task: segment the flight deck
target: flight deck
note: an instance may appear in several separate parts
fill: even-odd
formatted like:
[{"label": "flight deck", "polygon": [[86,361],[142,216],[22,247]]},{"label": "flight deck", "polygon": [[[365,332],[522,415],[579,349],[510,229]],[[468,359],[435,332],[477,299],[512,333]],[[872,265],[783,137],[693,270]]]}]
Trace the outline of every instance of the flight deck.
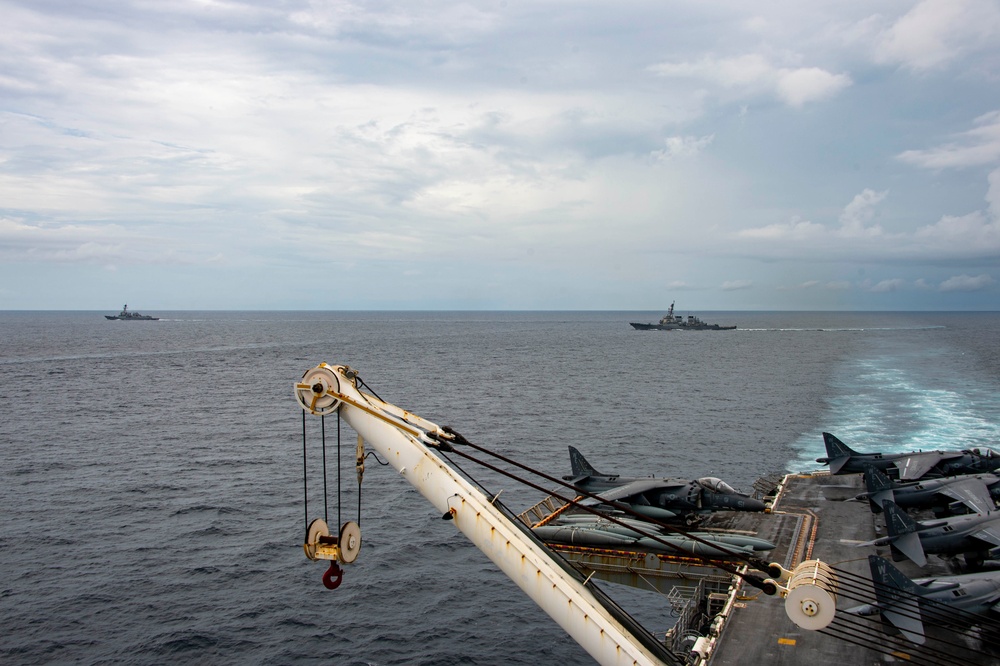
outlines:
[{"label": "flight deck", "polygon": [[[736,666],[753,662],[773,665],[926,663],[933,664],[995,664],[1000,662],[1000,649],[995,638],[983,638],[975,632],[946,631],[927,622],[925,646],[910,644],[902,637],[883,633],[877,617],[861,618],[841,613],[841,609],[859,605],[858,580],[870,591],[869,554],[890,558],[889,547],[862,545],[885,535],[884,518],[871,512],[867,502],[853,499],[865,490],[861,474],[834,476],[822,472],[785,476],[768,488],[769,513],[721,512],[710,516],[696,529],[754,536],[772,542],[777,548],[761,556],[790,570],[806,560],[820,560],[836,569],[856,576],[851,593],[837,598],[837,621],[819,632],[802,629],[787,616],[781,595],[769,596],[723,570],[694,558],[557,544],[549,545],[586,574],[601,580],[638,587],[654,588],[671,599],[672,613],[681,617],[664,639],[670,650],[688,664],[706,666]],[[911,579],[960,573],[958,561],[930,555],[924,568],[905,560],[893,564]],[[534,526],[573,508],[541,503],[520,516],[522,521]]]}]

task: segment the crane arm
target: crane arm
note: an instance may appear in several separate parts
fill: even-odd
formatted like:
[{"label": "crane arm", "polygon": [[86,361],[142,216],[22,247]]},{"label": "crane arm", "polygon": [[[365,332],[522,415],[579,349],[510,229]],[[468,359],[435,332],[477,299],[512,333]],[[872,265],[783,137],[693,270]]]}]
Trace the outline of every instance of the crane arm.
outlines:
[{"label": "crane arm", "polygon": [[454,437],[436,424],[360,390],[357,384],[357,373],[346,366],[333,366],[323,363],[305,373],[295,387],[295,395],[302,408],[316,416],[339,412],[346,422],[441,513],[452,516],[454,525],[509,577],[598,662],[607,665],[652,665],[679,661],[649,635],[637,635],[634,627],[630,630],[595,594],[578,575],[572,575],[557,561],[545,546],[524,532],[484,494],[431,451]]}]

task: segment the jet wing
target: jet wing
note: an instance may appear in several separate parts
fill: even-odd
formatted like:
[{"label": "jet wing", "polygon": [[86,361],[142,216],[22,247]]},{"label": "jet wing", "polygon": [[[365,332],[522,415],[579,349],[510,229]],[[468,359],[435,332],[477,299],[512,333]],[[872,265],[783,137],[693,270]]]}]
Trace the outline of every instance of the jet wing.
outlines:
[{"label": "jet wing", "polygon": [[899,470],[901,481],[912,480],[917,480],[921,478],[937,464],[943,460],[956,457],[961,454],[932,451],[931,452],[915,453],[895,461],[895,465]]},{"label": "jet wing", "polygon": [[995,510],[995,506],[987,486],[980,478],[969,478],[943,487],[939,492],[953,500],[960,501],[975,512],[985,514]]},{"label": "jet wing", "polygon": [[998,520],[993,522],[986,527],[970,535],[970,536],[993,546],[1000,546],[1000,520]]},{"label": "jet wing", "polygon": [[598,494],[597,496],[606,501],[615,501],[657,488],[665,486],[663,481],[655,478],[649,478],[647,479],[638,479],[617,487]]}]

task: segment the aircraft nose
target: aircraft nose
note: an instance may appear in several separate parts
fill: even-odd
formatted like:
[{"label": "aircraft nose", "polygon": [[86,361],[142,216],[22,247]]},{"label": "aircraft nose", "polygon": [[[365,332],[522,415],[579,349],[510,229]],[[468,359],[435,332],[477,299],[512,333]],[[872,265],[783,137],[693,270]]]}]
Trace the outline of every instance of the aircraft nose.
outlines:
[{"label": "aircraft nose", "polygon": [[738,494],[716,494],[706,498],[706,504],[710,505],[716,510],[752,511],[761,512],[766,509],[764,502],[746,495]]},{"label": "aircraft nose", "polygon": [[763,512],[767,506],[761,501],[750,497],[746,497],[738,501],[738,510]]}]

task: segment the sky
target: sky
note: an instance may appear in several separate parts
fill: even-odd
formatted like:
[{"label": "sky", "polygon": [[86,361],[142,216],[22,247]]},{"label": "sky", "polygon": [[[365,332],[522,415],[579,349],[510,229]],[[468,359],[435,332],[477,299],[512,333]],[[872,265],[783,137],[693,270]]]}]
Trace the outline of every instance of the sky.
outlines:
[{"label": "sky", "polygon": [[674,300],[681,310],[1000,310],[1000,0],[747,2],[537,0],[365,2],[310,0],[0,0],[0,309],[140,310],[664,310]]}]

